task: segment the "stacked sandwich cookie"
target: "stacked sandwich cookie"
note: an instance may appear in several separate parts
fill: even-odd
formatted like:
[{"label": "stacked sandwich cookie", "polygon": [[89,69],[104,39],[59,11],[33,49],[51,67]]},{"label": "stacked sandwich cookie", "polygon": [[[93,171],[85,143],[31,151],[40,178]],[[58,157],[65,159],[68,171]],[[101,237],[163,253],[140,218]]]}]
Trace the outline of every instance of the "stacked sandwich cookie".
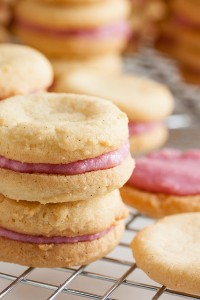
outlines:
[{"label": "stacked sandwich cookie", "polygon": [[126,115],[110,102],[86,96],[66,94],[52,94],[44,93],[32,95],[12,97],[0,103],[0,190],[1,194],[0,205],[0,211],[6,211],[0,222],[0,260],[38,267],[59,267],[86,264],[103,256],[113,249],[118,243],[123,232],[123,220],[127,214],[127,210],[121,200],[118,190],[130,177],[134,164],[129,151],[128,140],[128,121]]},{"label": "stacked sandwich cookie", "polygon": [[[119,66],[119,55],[126,46],[130,33],[129,25],[127,20],[130,10],[129,0],[114,0],[92,1],[84,0],[72,1],[66,0],[61,2],[55,1],[40,1],[30,0],[32,1],[20,0],[16,7],[14,28],[17,35],[24,43],[36,48],[51,58],[56,59],[63,59],[72,64],[88,63],[97,59],[97,65],[99,60],[103,60],[104,56],[106,61],[108,55],[113,57],[111,67],[118,70]],[[114,59],[117,54],[118,60]],[[113,59],[116,61],[113,66]]]},{"label": "stacked sandwich cookie", "polygon": [[186,81],[196,84],[200,84],[200,61],[199,57],[200,45],[199,39],[200,35],[200,30],[199,5],[198,1],[193,0],[184,2],[180,0],[175,0],[169,2],[170,11],[169,16],[163,23],[161,27],[161,34],[157,42],[157,48],[164,52],[168,54],[177,60],[179,66],[182,74]]},{"label": "stacked sandwich cookie", "polygon": [[111,101],[127,114],[129,121],[129,128],[131,151],[134,154],[150,151],[159,147],[166,141],[168,133],[167,129],[164,123],[165,118],[173,111],[173,98],[167,87],[149,80],[126,75],[117,75],[113,76],[109,74],[100,74],[93,70],[89,70],[85,71],[81,70],[75,70],[70,72],[64,72],[62,76],[55,83],[52,90],[58,92],[70,92],[91,95],[105,98]]},{"label": "stacked sandwich cookie", "polygon": [[159,151],[151,153],[145,157],[138,158],[136,161],[136,167],[129,181],[121,190],[121,194],[125,202],[137,209],[141,212],[151,217],[159,218],[167,215],[190,212],[200,212],[200,150],[191,150],[184,152],[174,149],[164,149]]},{"label": "stacked sandwich cookie", "polygon": [[39,92],[44,91],[52,84],[53,80],[53,71],[50,62],[40,53],[38,51],[26,46],[10,44],[0,44],[0,100],[2,100],[15,95],[24,94],[35,93]]}]

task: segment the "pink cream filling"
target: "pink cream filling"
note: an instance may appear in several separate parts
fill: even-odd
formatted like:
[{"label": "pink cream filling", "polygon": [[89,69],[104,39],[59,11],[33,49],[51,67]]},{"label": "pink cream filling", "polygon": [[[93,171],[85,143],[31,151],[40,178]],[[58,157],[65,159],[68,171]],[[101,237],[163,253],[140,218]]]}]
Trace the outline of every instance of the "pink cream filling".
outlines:
[{"label": "pink cream filling", "polygon": [[93,171],[109,169],[120,165],[129,153],[129,143],[125,143],[120,149],[110,152],[101,155],[97,157],[78,161],[66,164],[58,164],[36,163],[23,163],[19,161],[8,159],[0,155],[0,168],[7,169],[17,172],[24,173],[30,173],[28,174],[37,173],[51,174],[70,175],[75,175]]},{"label": "pink cream filling", "polygon": [[128,37],[130,34],[130,27],[127,21],[125,20],[119,21],[112,24],[106,25],[101,27],[88,29],[61,29],[44,27],[44,26],[31,23],[27,20],[20,19],[18,18],[15,22],[16,25],[28,31],[38,32],[63,38],[70,37],[74,37],[95,38],[108,38],[112,36],[119,36]]},{"label": "pink cream filling", "polygon": [[153,130],[160,126],[160,123],[158,122],[143,122],[139,123],[135,122],[129,122],[129,132],[130,136],[138,135],[141,134],[152,131]]},{"label": "pink cream filling", "polygon": [[62,236],[58,236],[50,237],[31,235],[19,233],[5,229],[6,228],[0,228],[0,237],[3,237],[11,240],[28,243],[39,244],[72,244],[80,242],[86,242],[95,240],[100,238],[107,234],[113,228],[111,227],[99,233],[86,235],[72,237]]},{"label": "pink cream filling", "polygon": [[182,152],[178,150],[172,149],[165,149],[160,151],[154,152],[145,157],[139,158],[136,162],[136,167],[130,179],[129,180],[128,184],[138,189],[149,192],[157,193],[161,193],[180,196],[196,195],[200,194],[200,150],[193,150]]}]

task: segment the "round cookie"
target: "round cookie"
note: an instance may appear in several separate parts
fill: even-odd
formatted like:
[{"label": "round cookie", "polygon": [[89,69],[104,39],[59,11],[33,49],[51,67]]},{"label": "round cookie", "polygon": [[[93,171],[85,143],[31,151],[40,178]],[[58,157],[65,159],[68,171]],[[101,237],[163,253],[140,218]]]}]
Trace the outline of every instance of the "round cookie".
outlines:
[{"label": "round cookie", "polygon": [[126,20],[130,10],[130,6],[128,0],[111,0],[74,4],[58,5],[53,3],[51,4],[33,1],[22,0],[17,5],[15,15],[15,30],[20,39],[25,43],[36,48],[47,55],[51,57],[87,58],[91,56],[108,54],[109,53],[118,53],[122,51],[126,44],[130,31],[129,26]]},{"label": "round cookie", "polygon": [[49,62],[42,54],[35,50],[25,46],[20,45],[8,44],[1,44],[0,47],[0,99],[4,99],[14,95],[23,94],[34,93],[46,90],[51,84],[53,80],[53,73],[52,68]]},{"label": "round cookie", "polygon": [[[129,132],[130,136],[131,152],[135,154],[148,151],[162,145],[166,141],[167,135],[167,130],[163,123],[163,119],[169,115],[173,108],[173,100],[172,96],[166,87],[164,86],[149,80],[135,77],[130,75],[118,75],[112,76],[108,74],[101,74],[94,71],[96,70],[75,70],[68,73],[66,71],[55,83],[52,89],[57,92],[69,92],[96,96],[108,99],[115,104],[128,115],[129,121]],[[134,131],[130,129],[134,123]],[[140,129],[142,125],[143,130]]]},{"label": "round cookie", "polygon": [[19,200],[38,201],[42,203],[75,201],[76,200],[86,200],[103,195],[122,186],[128,180],[133,168],[133,160],[130,155],[128,144],[128,121],[126,115],[111,103],[104,100],[88,96],[65,94],[42,93],[32,95],[12,97],[0,103],[0,134],[2,142],[0,146],[0,190],[2,194],[11,199]]},{"label": "round cookie", "polygon": [[200,212],[200,186],[199,177],[200,151],[198,150],[194,150],[183,152],[174,149],[168,150],[164,149],[150,154],[148,156],[137,159],[136,163],[136,167],[128,183],[121,190],[121,194],[124,201],[128,204],[139,210],[142,213],[154,218],[159,218],[167,215],[188,212]]},{"label": "round cookie", "polygon": [[101,97],[109,100],[119,107],[123,111],[126,113],[130,121],[136,121],[140,122],[149,121],[158,121],[162,120],[172,112],[173,106],[173,99],[171,94],[165,86],[147,79],[137,77],[130,75],[117,75],[113,76],[109,74],[100,74],[92,70],[85,71],[81,70],[77,70],[66,74],[54,85],[53,91],[58,92],[70,92],[80,94],[84,94]]},{"label": "round cookie", "polygon": [[122,201],[118,190],[116,190],[104,196],[86,201],[79,201],[62,203],[48,204],[43,205],[37,202],[19,201],[12,200],[1,195],[0,196],[0,212],[2,216],[0,223],[0,227],[10,231],[12,231],[23,234],[50,237],[60,236],[65,237],[65,236],[70,237],[95,234],[95,233],[102,232],[116,225],[122,219],[126,218],[128,211]]},{"label": "round cookie", "polygon": [[40,244],[17,241],[2,237],[0,237],[0,260],[2,261],[35,267],[42,267],[46,268],[59,267],[68,267],[80,265],[85,265],[98,259],[104,256],[110,252],[119,242],[123,233],[124,229],[124,225],[122,221],[121,221],[108,231],[100,234],[99,237],[89,241],[85,241],[73,243],[49,244]]},{"label": "round cookie", "polygon": [[198,295],[200,292],[200,261],[199,257],[200,241],[200,237],[199,233],[200,229],[200,213],[192,213],[188,214],[184,214],[167,217],[159,221],[155,224],[146,228],[137,234],[131,245],[137,265],[152,279],[169,288],[181,292],[189,293]]}]

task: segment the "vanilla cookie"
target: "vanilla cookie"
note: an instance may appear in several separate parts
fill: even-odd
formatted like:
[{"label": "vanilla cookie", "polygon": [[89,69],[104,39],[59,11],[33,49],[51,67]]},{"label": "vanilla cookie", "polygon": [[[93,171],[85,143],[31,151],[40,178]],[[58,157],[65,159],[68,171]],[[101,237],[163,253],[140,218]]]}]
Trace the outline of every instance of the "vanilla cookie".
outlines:
[{"label": "vanilla cookie", "polygon": [[2,261],[35,267],[42,267],[46,268],[55,267],[67,267],[87,264],[96,260],[108,254],[119,242],[124,230],[123,222],[121,221],[111,228],[99,233],[91,235],[84,235],[77,237],[54,237],[50,238],[38,236],[32,236],[21,234],[17,234],[14,232],[2,230],[0,228],[0,260]]},{"label": "vanilla cookie", "polygon": [[62,203],[48,204],[43,205],[38,202],[18,201],[12,200],[1,195],[0,196],[0,212],[2,216],[0,222],[0,227],[7,230],[27,235],[39,235],[49,237],[62,236],[62,237],[66,236],[70,237],[84,235],[89,235],[101,232],[116,225],[118,222],[126,217],[128,211],[122,201],[118,189],[104,196],[85,201],[78,201]]},{"label": "vanilla cookie", "polygon": [[53,78],[53,73],[52,68],[50,63],[42,54],[35,50],[25,46],[12,44],[0,44],[0,98],[1,100],[14,95],[22,94],[35,93],[40,91],[44,91],[52,84]]},{"label": "vanilla cookie", "polygon": [[103,195],[122,186],[128,180],[133,168],[133,160],[130,155],[128,141],[128,121],[126,115],[108,101],[88,96],[65,94],[42,93],[32,95],[12,97],[0,103],[0,155],[0,192],[6,197],[17,200],[38,201],[42,203],[75,201],[76,200],[86,200]]},{"label": "vanilla cookie", "polygon": [[121,194],[124,201],[128,204],[139,210],[142,213],[152,217],[159,218],[167,215],[188,212],[200,212],[200,150],[192,150],[184,152],[173,149],[166,149],[152,153],[145,157],[138,158],[136,161],[136,168],[128,182],[121,190]]},{"label": "vanilla cookie", "polygon": [[36,48],[50,57],[86,58],[97,55],[103,55],[111,53],[120,53],[124,48],[127,42],[130,32],[129,25],[127,19],[130,9],[129,1],[125,0],[117,0],[95,1],[80,3],[67,3],[60,5],[57,3],[48,3],[33,0],[31,1],[21,0],[17,5],[15,15],[15,23],[14,25],[16,33],[23,42],[31,46]]},{"label": "vanilla cookie", "polygon": [[131,245],[134,257],[138,266],[152,279],[169,288],[181,292],[196,294],[200,294],[200,251],[199,253],[200,245],[200,213],[189,213],[191,214],[186,214],[171,216],[160,220],[155,224],[144,229],[136,235]]},{"label": "vanilla cookie", "polygon": [[57,92],[64,92],[81,93],[100,97],[108,99],[115,104],[128,115],[129,121],[129,132],[130,136],[131,152],[135,154],[143,152],[147,152],[160,146],[166,141],[167,135],[167,130],[162,121],[172,112],[173,106],[173,99],[171,94],[167,88],[162,85],[149,80],[129,75],[122,75],[122,74],[113,76],[108,74],[102,74],[98,73],[93,70],[75,70],[70,72],[65,72],[65,74],[56,81],[52,89]]}]

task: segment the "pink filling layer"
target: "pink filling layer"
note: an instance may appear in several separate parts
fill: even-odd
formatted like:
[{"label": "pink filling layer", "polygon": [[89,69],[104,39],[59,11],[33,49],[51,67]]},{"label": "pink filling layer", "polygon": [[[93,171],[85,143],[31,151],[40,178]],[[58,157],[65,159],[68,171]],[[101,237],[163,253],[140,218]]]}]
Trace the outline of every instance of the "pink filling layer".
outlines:
[{"label": "pink filling layer", "polygon": [[129,153],[129,143],[125,143],[120,149],[101,155],[97,157],[78,161],[66,164],[56,164],[34,163],[24,163],[14,160],[8,159],[0,155],[0,168],[7,169],[18,172],[31,174],[32,173],[56,174],[65,175],[75,175],[93,171],[108,169],[115,167],[121,164],[126,157]]},{"label": "pink filling layer", "polygon": [[20,233],[19,233],[2,228],[0,228],[0,237],[3,237],[11,240],[28,243],[39,244],[62,244],[66,243],[71,244],[81,242],[86,242],[95,240],[100,238],[107,234],[112,228],[113,227],[110,228],[105,230],[99,233],[87,235],[77,236],[73,237],[59,236],[50,237],[29,235]]},{"label": "pink filling layer", "polygon": [[167,149],[152,153],[145,157],[139,158],[136,162],[136,167],[130,179],[129,180],[128,184],[134,187],[148,192],[161,193],[183,196],[200,194],[200,150],[191,150],[186,152],[182,152],[178,150],[172,149]]},{"label": "pink filling layer", "polygon": [[130,34],[130,27],[127,21],[123,20],[115,23],[100,27],[92,29],[61,29],[44,27],[41,25],[33,24],[26,20],[21,19],[17,19],[15,22],[17,26],[29,31],[37,32],[64,38],[69,37],[77,37],[94,38],[98,38],[100,39],[115,36],[119,36],[128,37]]},{"label": "pink filling layer", "polygon": [[158,122],[145,122],[141,123],[133,122],[129,122],[129,132],[130,136],[135,135],[141,134],[144,133],[149,132],[155,129],[159,126],[160,126],[160,123]]},{"label": "pink filling layer", "polygon": [[189,28],[196,30],[200,30],[200,25],[198,24],[193,23],[193,21],[189,20],[183,16],[177,15],[175,17],[174,15],[173,22],[176,24]]}]

